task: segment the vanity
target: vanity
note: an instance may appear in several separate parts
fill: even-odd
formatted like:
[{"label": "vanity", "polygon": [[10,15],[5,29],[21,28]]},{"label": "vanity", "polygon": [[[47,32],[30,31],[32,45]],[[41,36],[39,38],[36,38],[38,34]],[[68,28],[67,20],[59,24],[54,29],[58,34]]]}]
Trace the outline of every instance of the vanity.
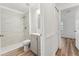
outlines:
[{"label": "vanity", "polygon": [[31,51],[37,55],[40,56],[41,51],[39,50],[41,50],[40,47],[41,49],[40,44],[40,34],[38,33],[33,33],[29,36],[31,36],[30,40],[31,38]]}]

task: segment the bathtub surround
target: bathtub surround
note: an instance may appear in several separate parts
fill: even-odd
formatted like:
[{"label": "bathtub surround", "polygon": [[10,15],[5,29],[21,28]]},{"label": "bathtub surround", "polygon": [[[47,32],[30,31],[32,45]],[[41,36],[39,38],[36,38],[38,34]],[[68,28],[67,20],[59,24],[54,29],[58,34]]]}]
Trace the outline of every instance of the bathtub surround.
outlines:
[{"label": "bathtub surround", "polygon": [[[28,18],[26,19],[26,17],[28,17],[28,14],[27,15],[20,11],[10,8],[4,6],[0,6],[0,21],[1,23],[0,23],[0,34],[4,34],[4,36],[3,37],[0,37],[0,42],[2,43],[0,44],[0,53],[4,53],[4,52],[7,52],[13,50],[13,49],[17,49],[18,47],[22,47],[22,41],[24,41],[25,40],[25,35],[26,35],[27,38],[29,38],[29,35],[28,34],[29,34],[29,32],[27,32],[29,29],[28,30],[26,29],[26,31],[24,32],[25,29],[24,29],[25,26],[24,25],[26,25],[28,29],[29,26],[27,26],[27,25],[29,22],[28,22]],[[28,22],[27,24],[25,24],[25,22]],[[24,19],[24,15],[26,15]],[[27,34],[24,34],[26,32]],[[18,44],[20,44],[18,45]],[[17,45],[15,46],[15,45]],[[8,49],[8,50],[7,50]]]},{"label": "bathtub surround", "polygon": [[2,37],[1,42],[2,47],[5,47],[9,45],[15,44],[24,40],[24,35],[23,28],[24,30],[23,25],[23,17],[22,19],[23,15],[24,14],[17,13],[10,10],[8,10],[4,8],[0,8],[1,10],[1,34],[4,34],[4,37]]}]

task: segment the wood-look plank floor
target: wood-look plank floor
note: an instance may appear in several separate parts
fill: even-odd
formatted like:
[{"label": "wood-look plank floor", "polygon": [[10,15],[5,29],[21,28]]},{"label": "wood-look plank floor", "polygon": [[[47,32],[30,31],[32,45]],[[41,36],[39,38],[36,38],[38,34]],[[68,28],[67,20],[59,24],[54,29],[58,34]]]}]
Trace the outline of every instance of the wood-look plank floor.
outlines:
[{"label": "wood-look plank floor", "polygon": [[[56,54],[56,56],[79,56],[79,51],[75,46],[75,39],[72,39],[62,38],[62,45],[61,43],[62,47],[60,50],[59,48]],[[19,48],[17,49],[16,49],[7,53],[1,55],[4,56],[35,56],[34,53],[33,54],[31,50],[29,50],[26,52],[23,51],[23,48]]]},{"label": "wood-look plank floor", "polygon": [[29,50],[26,52],[23,51],[23,48],[20,48],[13,50],[4,54],[1,55],[4,56],[35,56],[35,54],[30,50]]},{"label": "wood-look plank floor", "polygon": [[31,52],[33,51],[28,50],[30,51],[24,52],[23,52],[17,55],[18,56],[36,56]]},{"label": "wood-look plank floor", "polygon": [[62,45],[62,48],[60,50],[59,48],[56,54],[58,56],[79,56],[79,51],[75,46],[75,39],[72,39],[62,38],[62,42],[64,42],[60,45]]}]

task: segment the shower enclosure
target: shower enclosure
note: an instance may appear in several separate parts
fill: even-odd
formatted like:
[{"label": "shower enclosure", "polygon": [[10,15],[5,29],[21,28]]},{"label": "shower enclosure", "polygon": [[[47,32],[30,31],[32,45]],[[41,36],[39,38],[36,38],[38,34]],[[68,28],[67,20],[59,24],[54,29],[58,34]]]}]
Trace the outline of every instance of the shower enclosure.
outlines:
[{"label": "shower enclosure", "polygon": [[24,21],[23,23],[24,19],[23,17],[24,15],[22,12],[12,9],[2,6],[0,6],[0,53],[4,53],[8,51],[14,49],[19,47],[17,46],[22,46],[22,44],[19,44],[25,39],[24,36]]}]

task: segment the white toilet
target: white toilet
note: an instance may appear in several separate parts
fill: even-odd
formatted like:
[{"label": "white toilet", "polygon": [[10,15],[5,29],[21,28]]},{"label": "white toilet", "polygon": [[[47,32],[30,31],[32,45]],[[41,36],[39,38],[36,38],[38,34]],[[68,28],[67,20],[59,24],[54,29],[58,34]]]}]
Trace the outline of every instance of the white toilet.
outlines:
[{"label": "white toilet", "polygon": [[29,47],[31,40],[25,40],[24,42],[23,40],[24,52],[27,52],[29,49]]}]

